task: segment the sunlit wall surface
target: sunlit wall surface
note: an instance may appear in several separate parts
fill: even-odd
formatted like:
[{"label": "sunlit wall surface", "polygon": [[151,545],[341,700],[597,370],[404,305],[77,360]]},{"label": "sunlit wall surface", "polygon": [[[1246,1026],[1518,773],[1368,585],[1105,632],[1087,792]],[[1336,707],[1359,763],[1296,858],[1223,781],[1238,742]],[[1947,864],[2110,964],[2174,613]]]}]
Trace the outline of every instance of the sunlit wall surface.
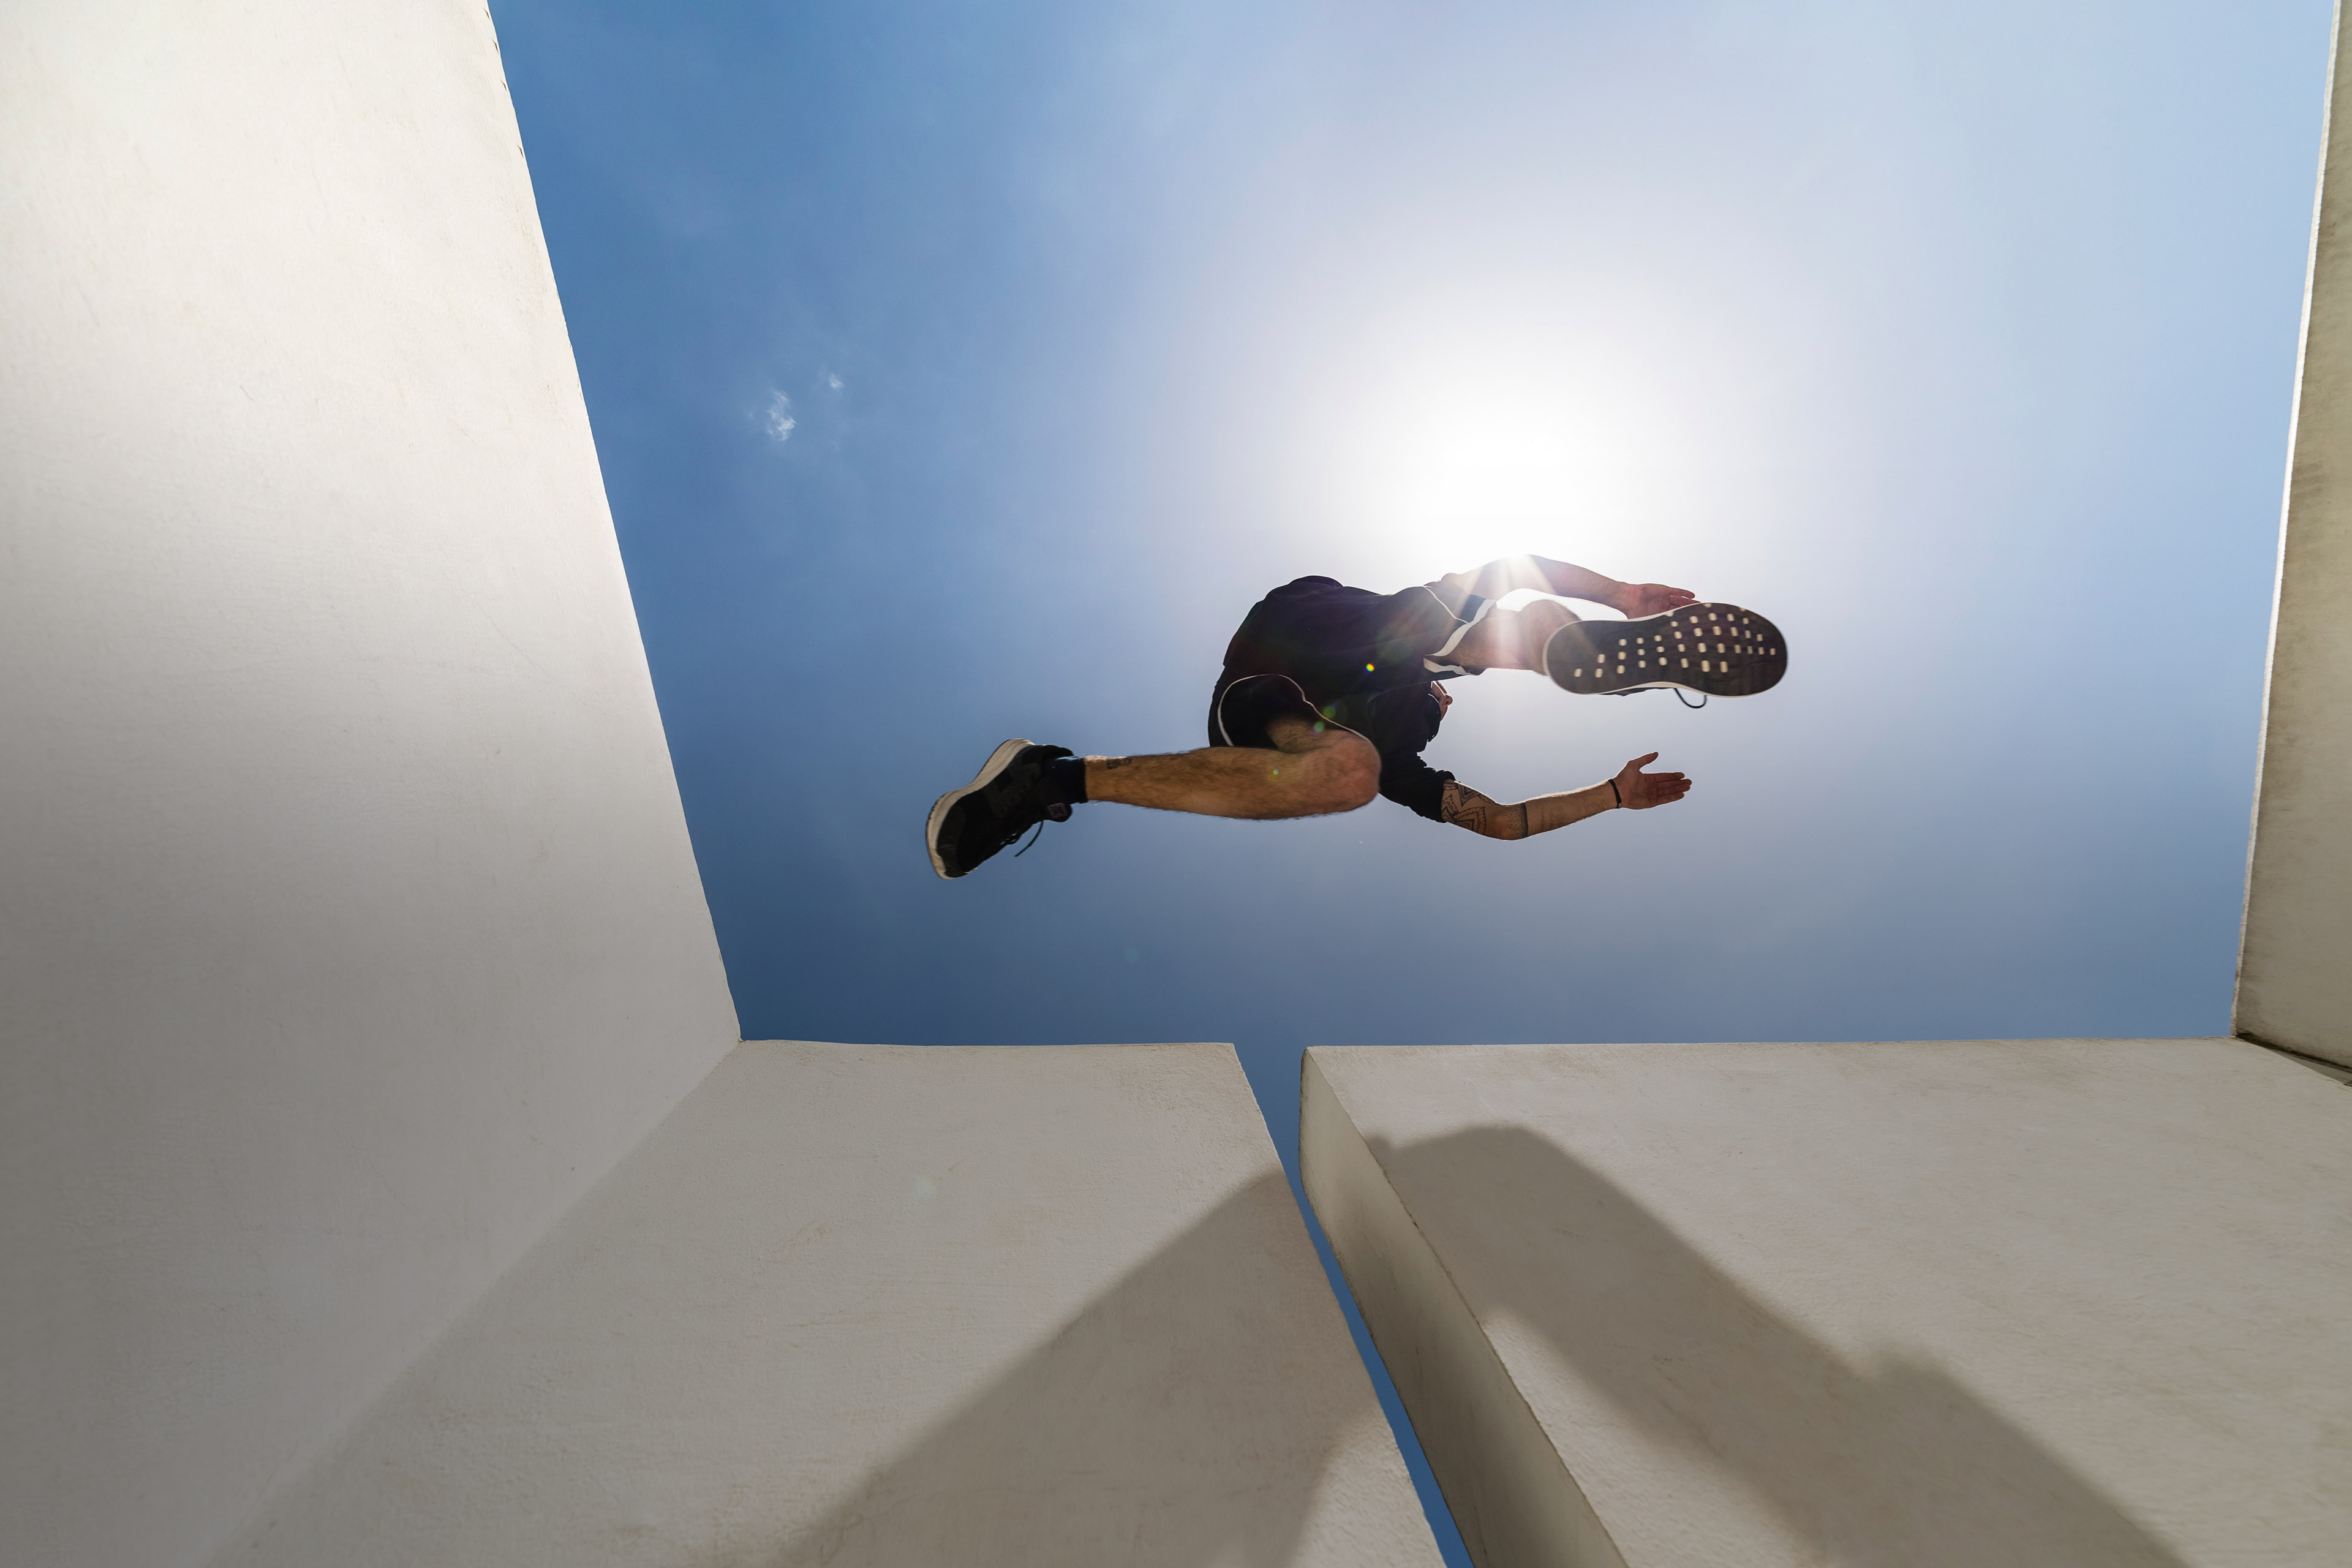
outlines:
[{"label": "sunlit wall surface", "polygon": [[[1304,1043],[2195,1034],[2225,1028],[2329,20],[2325,2],[2170,4],[1166,5],[575,5],[510,0],[497,18],[688,812],[747,1035],[926,1042],[1233,1038],[1258,1062]],[[1759,606],[1789,630],[1793,671],[1769,696],[1685,712],[1667,695],[1577,700],[1524,675],[1471,680],[1429,758],[1500,798],[1589,784],[1649,749],[1697,781],[1688,803],[1509,845],[1429,824],[1388,803],[1315,823],[1236,824],[1097,807],[959,884],[934,879],[918,840],[924,808],[1013,733],[1100,752],[1194,746],[1225,637],[1266,587],[1309,572],[1388,590],[1522,549]]]}]

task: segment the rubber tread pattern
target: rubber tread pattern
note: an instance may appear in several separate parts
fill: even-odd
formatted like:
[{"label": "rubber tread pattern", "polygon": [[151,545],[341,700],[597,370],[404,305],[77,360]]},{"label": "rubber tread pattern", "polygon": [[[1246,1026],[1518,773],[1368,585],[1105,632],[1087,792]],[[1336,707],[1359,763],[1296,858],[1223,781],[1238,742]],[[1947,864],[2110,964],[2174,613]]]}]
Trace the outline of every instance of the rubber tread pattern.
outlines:
[{"label": "rubber tread pattern", "polygon": [[1696,603],[1664,614],[1633,620],[1586,620],[1563,627],[1547,643],[1546,671],[1561,689],[1579,694],[1596,695],[1677,687],[1712,696],[1738,697],[1759,694],[1776,686],[1787,672],[1787,647],[1780,629],[1764,616],[1741,606],[1718,603]]}]

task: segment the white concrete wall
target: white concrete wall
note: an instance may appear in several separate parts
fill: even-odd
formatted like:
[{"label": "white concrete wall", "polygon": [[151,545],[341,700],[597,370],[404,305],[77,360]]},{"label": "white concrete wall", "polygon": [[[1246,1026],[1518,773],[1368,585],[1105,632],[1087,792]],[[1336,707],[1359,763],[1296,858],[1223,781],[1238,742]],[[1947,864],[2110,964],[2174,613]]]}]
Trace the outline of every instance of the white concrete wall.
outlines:
[{"label": "white concrete wall", "polygon": [[2352,1066],[2352,113],[2340,115],[2352,55],[2342,47],[2340,5],[2326,149],[2312,251],[2233,1029],[2248,1037]]},{"label": "white concrete wall", "polygon": [[2352,1538],[2352,1320],[2343,1309],[2352,1269],[2352,1095],[2289,1060],[2235,1040],[2065,1041],[1313,1049],[1306,1069],[1301,1154],[1307,1187],[1474,1552],[1486,1568],[1541,1564],[1769,1568],[1832,1563],[1963,1568],[2002,1563],[2116,1568],[2340,1563]]},{"label": "white concrete wall", "polygon": [[1317,1215],[1409,1415],[1468,1552],[1483,1566],[1554,1564],[1573,1568],[1623,1568],[1623,1560],[1584,1493],[1534,1415],[1470,1307],[1310,1052],[1301,1062],[1300,1139],[1303,1178]]},{"label": "white concrete wall", "polygon": [[223,1563],[401,1568],[707,1568],[710,1565],[1016,1568],[1380,1568],[1435,1564],[1436,1550],[1237,1061],[1224,1046],[951,1048],[747,1043],[368,1415],[331,1458],[283,1496]]},{"label": "white concrete wall", "polygon": [[0,1561],[113,1567],[204,1562],[289,1469],[354,1414],[734,1045],[736,1025],[687,837],[489,21],[477,0],[251,0],[233,6],[36,0],[0,11]]}]

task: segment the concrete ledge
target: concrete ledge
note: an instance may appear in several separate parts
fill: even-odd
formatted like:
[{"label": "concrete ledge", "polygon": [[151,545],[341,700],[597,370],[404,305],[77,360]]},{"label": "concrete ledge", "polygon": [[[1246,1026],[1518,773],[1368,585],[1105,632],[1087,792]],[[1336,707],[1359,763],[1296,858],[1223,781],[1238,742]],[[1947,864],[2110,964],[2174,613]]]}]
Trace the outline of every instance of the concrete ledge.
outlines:
[{"label": "concrete ledge", "polygon": [[1313,1049],[1304,1073],[1302,1159],[1307,1189],[1465,1534],[1482,1566],[1886,1563],[1931,1568],[2015,1563],[2105,1568],[2337,1561],[2352,1533],[2352,1329],[2342,1304],[2352,1268],[2352,1102],[2323,1077],[2241,1041],[2209,1040]]},{"label": "concrete ledge", "polygon": [[2352,1067],[2352,115],[2332,112],[2352,63],[2341,42],[2339,8],[2326,145],[2309,268],[2243,922],[2232,1029],[2247,1038]]},{"label": "concrete ledge", "polygon": [[1228,1046],[935,1049],[762,1042],[740,1047],[310,1473],[265,1512],[225,1563],[530,1568],[987,1564],[1013,1568],[1314,1564],[1345,1568],[1435,1564],[1435,1547],[1238,1063]]},{"label": "concrete ledge", "polygon": [[1423,1237],[1309,1051],[1302,1060],[1300,1130],[1302,1173],[1310,1200],[1411,1418],[1467,1549],[1481,1564],[1559,1563],[1576,1568],[1622,1568],[1622,1560],[1427,1239]]}]

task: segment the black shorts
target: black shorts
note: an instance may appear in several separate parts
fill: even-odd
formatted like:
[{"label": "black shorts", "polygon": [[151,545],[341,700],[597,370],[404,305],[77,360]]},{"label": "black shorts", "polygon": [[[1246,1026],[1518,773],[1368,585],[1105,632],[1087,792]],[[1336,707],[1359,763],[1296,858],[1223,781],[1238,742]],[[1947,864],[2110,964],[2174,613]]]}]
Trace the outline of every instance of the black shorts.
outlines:
[{"label": "black shorts", "polygon": [[1420,752],[1436,734],[1442,710],[1425,678],[1413,687],[1351,694],[1316,702],[1297,678],[1277,673],[1261,673],[1222,679],[1213,698],[1208,726],[1210,746],[1273,748],[1270,726],[1276,718],[1286,715],[1302,719],[1319,729],[1337,728],[1360,734],[1383,754]]}]

